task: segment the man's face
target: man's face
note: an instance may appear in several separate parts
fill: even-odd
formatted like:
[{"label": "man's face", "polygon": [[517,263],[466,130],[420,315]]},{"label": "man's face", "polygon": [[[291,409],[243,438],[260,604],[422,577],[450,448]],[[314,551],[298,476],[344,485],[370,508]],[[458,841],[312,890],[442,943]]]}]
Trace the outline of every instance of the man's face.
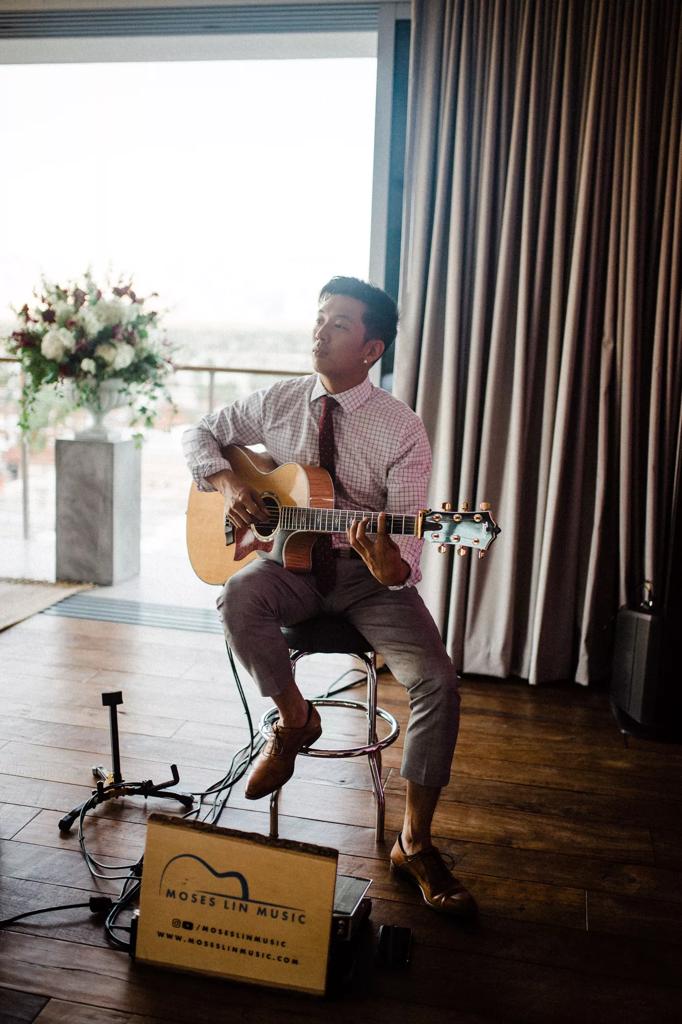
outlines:
[{"label": "man's face", "polygon": [[364,303],[351,297],[340,295],[333,295],[326,298],[320,306],[313,335],[313,362],[315,370],[327,381],[335,385],[337,391],[353,387],[364,379],[372,363],[380,356],[384,346],[380,340],[366,339],[366,329],[362,319],[367,307]]}]

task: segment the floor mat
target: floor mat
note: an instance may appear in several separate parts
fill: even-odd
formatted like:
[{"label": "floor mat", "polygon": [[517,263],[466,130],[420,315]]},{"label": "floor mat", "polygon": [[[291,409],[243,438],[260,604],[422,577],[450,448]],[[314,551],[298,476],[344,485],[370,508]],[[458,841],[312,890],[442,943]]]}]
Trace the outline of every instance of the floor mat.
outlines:
[{"label": "floor mat", "polygon": [[24,580],[0,580],[0,631],[49,608],[50,606],[57,607],[57,603],[90,588],[91,584],[76,584],[54,583]]},{"label": "floor mat", "polygon": [[78,594],[45,610],[45,614],[49,614],[67,617],[105,621],[163,628],[213,633],[222,635],[223,629],[217,611],[213,608],[202,609],[100,597],[95,594]]}]

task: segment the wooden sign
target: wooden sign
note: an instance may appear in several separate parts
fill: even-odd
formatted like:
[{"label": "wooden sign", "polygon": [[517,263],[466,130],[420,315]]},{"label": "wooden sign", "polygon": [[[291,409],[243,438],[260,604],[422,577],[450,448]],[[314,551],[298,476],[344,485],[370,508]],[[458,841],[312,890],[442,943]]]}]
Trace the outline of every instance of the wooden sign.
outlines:
[{"label": "wooden sign", "polygon": [[242,981],[323,995],[325,991],[338,854],[335,850],[218,827],[153,813],[148,822],[135,953],[136,960],[175,969],[224,976]]}]

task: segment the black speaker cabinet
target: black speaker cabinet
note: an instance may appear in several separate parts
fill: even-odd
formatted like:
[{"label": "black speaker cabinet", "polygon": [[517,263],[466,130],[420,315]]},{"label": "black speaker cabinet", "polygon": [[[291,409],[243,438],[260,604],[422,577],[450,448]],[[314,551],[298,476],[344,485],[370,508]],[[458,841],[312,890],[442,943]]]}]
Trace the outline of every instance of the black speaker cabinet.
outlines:
[{"label": "black speaker cabinet", "polygon": [[611,694],[615,704],[631,718],[642,725],[651,726],[658,724],[658,714],[662,689],[662,676],[661,653],[662,631],[660,617],[644,612],[621,609],[617,616],[611,688]]}]

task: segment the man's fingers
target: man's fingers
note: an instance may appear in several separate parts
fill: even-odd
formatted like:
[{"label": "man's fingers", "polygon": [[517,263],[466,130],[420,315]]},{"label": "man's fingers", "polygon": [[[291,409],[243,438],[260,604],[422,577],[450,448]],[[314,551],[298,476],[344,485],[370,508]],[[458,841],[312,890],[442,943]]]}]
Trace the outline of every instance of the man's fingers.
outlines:
[{"label": "man's fingers", "polygon": [[233,495],[226,512],[237,526],[247,527],[256,523],[266,523],[269,519],[269,513],[267,508],[256,493],[245,488]]},{"label": "man's fingers", "polygon": [[369,517],[364,517],[359,521],[357,529],[357,538],[365,547],[369,547],[371,542],[369,540],[366,533],[367,526],[370,522]]},{"label": "man's fingers", "polygon": [[368,521],[366,518],[359,520],[353,520],[348,530],[348,538],[351,545],[354,549],[360,553],[366,553],[368,547],[368,543],[365,532],[365,525]]},{"label": "man's fingers", "polygon": [[348,531],[348,537],[351,545],[363,558],[370,557],[374,544],[366,534],[367,525],[371,522],[369,518],[361,518],[363,519],[353,521]]},{"label": "man's fingers", "polygon": [[249,516],[251,521],[255,523],[264,523],[268,521],[269,515],[267,508],[261,502],[257,502],[253,500],[246,500],[244,503],[244,509]]},{"label": "man's fingers", "polygon": [[226,513],[228,517],[237,527],[248,527],[256,523],[260,523],[267,522],[268,517],[266,509],[263,513],[253,502],[240,501],[236,501],[226,508]]},{"label": "man's fingers", "polygon": [[243,528],[247,528],[250,524],[236,509],[232,508],[226,512],[227,516],[234,526],[239,529]]},{"label": "man's fingers", "polygon": [[268,511],[259,494],[251,489],[244,487],[235,497],[235,507],[247,514],[252,522],[263,522],[268,520]]},{"label": "man's fingers", "polygon": [[267,522],[270,516],[270,512],[259,495],[255,494],[254,496],[256,507],[256,512],[261,522]]}]

